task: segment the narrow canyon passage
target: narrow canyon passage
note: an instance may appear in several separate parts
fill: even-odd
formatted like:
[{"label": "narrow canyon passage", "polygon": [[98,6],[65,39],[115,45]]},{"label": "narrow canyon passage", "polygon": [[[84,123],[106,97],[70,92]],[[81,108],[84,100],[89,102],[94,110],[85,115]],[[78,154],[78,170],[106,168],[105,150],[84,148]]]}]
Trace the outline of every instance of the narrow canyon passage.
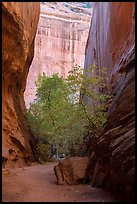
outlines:
[{"label": "narrow canyon passage", "polygon": [[53,167],[57,164],[50,162],[46,164],[37,164],[35,163],[30,166],[27,166],[10,170],[5,170],[3,173],[4,179],[2,179],[2,202],[115,202],[124,201],[123,196],[113,192],[113,193],[100,188],[92,188],[91,185],[77,185],[67,186],[69,185],[61,186],[57,185],[55,175],[53,171]]},{"label": "narrow canyon passage", "polygon": [[[63,202],[67,201],[72,202],[109,202],[130,201],[134,200],[135,184],[135,84],[135,13],[135,7],[134,2],[34,2],[2,2],[2,202]],[[60,158],[87,157],[88,161],[86,168],[86,172],[82,178],[87,179],[88,184],[68,185],[64,184],[66,172],[71,174],[71,171],[64,169],[64,173],[60,168],[61,175],[63,179],[63,185],[57,185],[57,179],[54,172],[54,168],[60,155]],[[71,92],[67,96],[68,91],[60,79],[68,76],[68,72],[75,67],[82,67],[82,79],[77,76],[76,81],[83,81],[88,75],[88,79],[91,83],[91,76],[86,70],[93,65],[91,72],[95,77],[91,84],[86,84],[84,88],[80,85],[79,91]],[[36,88],[36,84],[39,74],[44,74],[45,78],[41,78],[44,82],[51,77],[53,84],[49,83],[51,88],[55,88],[52,96],[49,89],[42,84]],[[85,96],[90,99],[89,95],[98,97],[97,101],[87,100],[83,97],[86,92],[90,94]],[[101,104],[101,101],[105,101],[103,108],[97,107],[99,111],[95,111],[96,104]],[[100,77],[103,78],[103,83],[97,87],[97,81]],[[83,100],[89,109],[85,112],[85,107],[81,109]],[[104,67],[107,68],[106,79],[102,73]],[[92,93],[94,84],[96,92]],[[55,99],[51,106],[51,98]],[[36,98],[37,88],[40,88],[38,93]],[[104,97],[103,92],[110,98]],[[75,180],[73,172],[72,180]],[[96,131],[99,126],[100,132]],[[66,94],[66,98],[61,97]],[[58,73],[59,77],[57,75],[51,76]]]}]

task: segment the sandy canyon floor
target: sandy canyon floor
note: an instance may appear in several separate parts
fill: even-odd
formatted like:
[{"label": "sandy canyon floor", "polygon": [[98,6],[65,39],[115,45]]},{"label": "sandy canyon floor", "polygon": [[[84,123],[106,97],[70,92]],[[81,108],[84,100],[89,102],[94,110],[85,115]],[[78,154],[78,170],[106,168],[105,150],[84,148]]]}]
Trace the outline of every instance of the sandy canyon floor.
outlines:
[{"label": "sandy canyon floor", "polygon": [[100,188],[93,188],[89,185],[82,185],[84,184],[70,186],[64,185],[66,186],[61,186],[57,185],[56,178],[53,169],[56,164],[50,162],[45,164],[39,164],[35,163],[31,166],[27,166],[10,170],[4,170],[2,173],[2,202],[111,202],[113,201],[118,202],[124,200],[121,196],[115,193],[112,193]]}]

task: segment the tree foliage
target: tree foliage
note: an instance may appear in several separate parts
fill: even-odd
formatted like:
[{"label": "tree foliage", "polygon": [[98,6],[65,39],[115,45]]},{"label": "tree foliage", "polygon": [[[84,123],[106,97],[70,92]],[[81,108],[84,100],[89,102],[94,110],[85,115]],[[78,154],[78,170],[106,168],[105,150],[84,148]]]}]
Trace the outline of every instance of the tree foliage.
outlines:
[{"label": "tree foliage", "polygon": [[[87,146],[89,138],[89,128],[90,130],[90,136],[98,136],[101,129],[103,125],[106,121],[105,102],[109,95],[107,95],[105,90],[106,86],[106,67],[100,70],[95,66],[85,70],[84,73],[81,67],[77,66],[71,71],[66,79],[64,79],[56,74],[54,74],[50,77],[48,77],[44,74],[39,76],[37,83],[36,81],[37,91],[37,102],[31,105],[28,110],[27,115],[28,123],[33,134],[38,143],[48,145],[55,144],[59,147],[59,152],[62,153],[73,155],[73,156],[78,155],[82,156],[83,154],[87,152]],[[46,146],[42,146],[42,152],[44,152],[44,147]],[[41,153],[44,155],[47,157],[47,153]]]}]

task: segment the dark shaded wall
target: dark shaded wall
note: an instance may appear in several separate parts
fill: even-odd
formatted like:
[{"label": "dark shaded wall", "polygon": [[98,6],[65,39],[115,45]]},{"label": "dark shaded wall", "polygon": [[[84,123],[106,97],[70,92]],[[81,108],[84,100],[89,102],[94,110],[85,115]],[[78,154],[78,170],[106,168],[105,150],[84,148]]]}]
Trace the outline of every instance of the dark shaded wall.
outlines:
[{"label": "dark shaded wall", "polygon": [[109,103],[108,118],[104,128],[104,132],[99,139],[96,140],[91,148],[90,161],[88,168],[88,176],[93,186],[102,186],[109,188],[118,189],[127,193],[131,199],[134,193],[135,157],[135,86],[135,35],[134,31],[135,27],[135,6],[134,2],[96,2],[94,5],[93,14],[89,36],[86,48],[85,68],[92,64],[97,64],[101,70],[102,66],[107,66],[109,69],[108,73],[109,79],[107,83],[107,91],[113,95],[112,99]]}]

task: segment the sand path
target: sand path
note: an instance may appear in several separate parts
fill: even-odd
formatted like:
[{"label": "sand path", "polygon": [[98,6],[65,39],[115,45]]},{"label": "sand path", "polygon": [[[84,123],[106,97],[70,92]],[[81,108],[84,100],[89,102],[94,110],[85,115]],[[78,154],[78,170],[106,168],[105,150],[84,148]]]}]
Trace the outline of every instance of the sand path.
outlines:
[{"label": "sand path", "polygon": [[26,166],[22,168],[18,168],[10,170],[5,170],[3,171],[2,180],[2,202],[68,202],[104,202],[119,201],[123,198],[115,194],[99,188],[93,188],[89,185],[85,185],[79,184],[81,185],[67,186],[61,186],[57,185],[56,180],[56,178],[54,174],[53,167],[57,164],[55,163],[49,163],[51,162],[44,164],[40,164],[34,163],[34,164],[30,166]]}]

